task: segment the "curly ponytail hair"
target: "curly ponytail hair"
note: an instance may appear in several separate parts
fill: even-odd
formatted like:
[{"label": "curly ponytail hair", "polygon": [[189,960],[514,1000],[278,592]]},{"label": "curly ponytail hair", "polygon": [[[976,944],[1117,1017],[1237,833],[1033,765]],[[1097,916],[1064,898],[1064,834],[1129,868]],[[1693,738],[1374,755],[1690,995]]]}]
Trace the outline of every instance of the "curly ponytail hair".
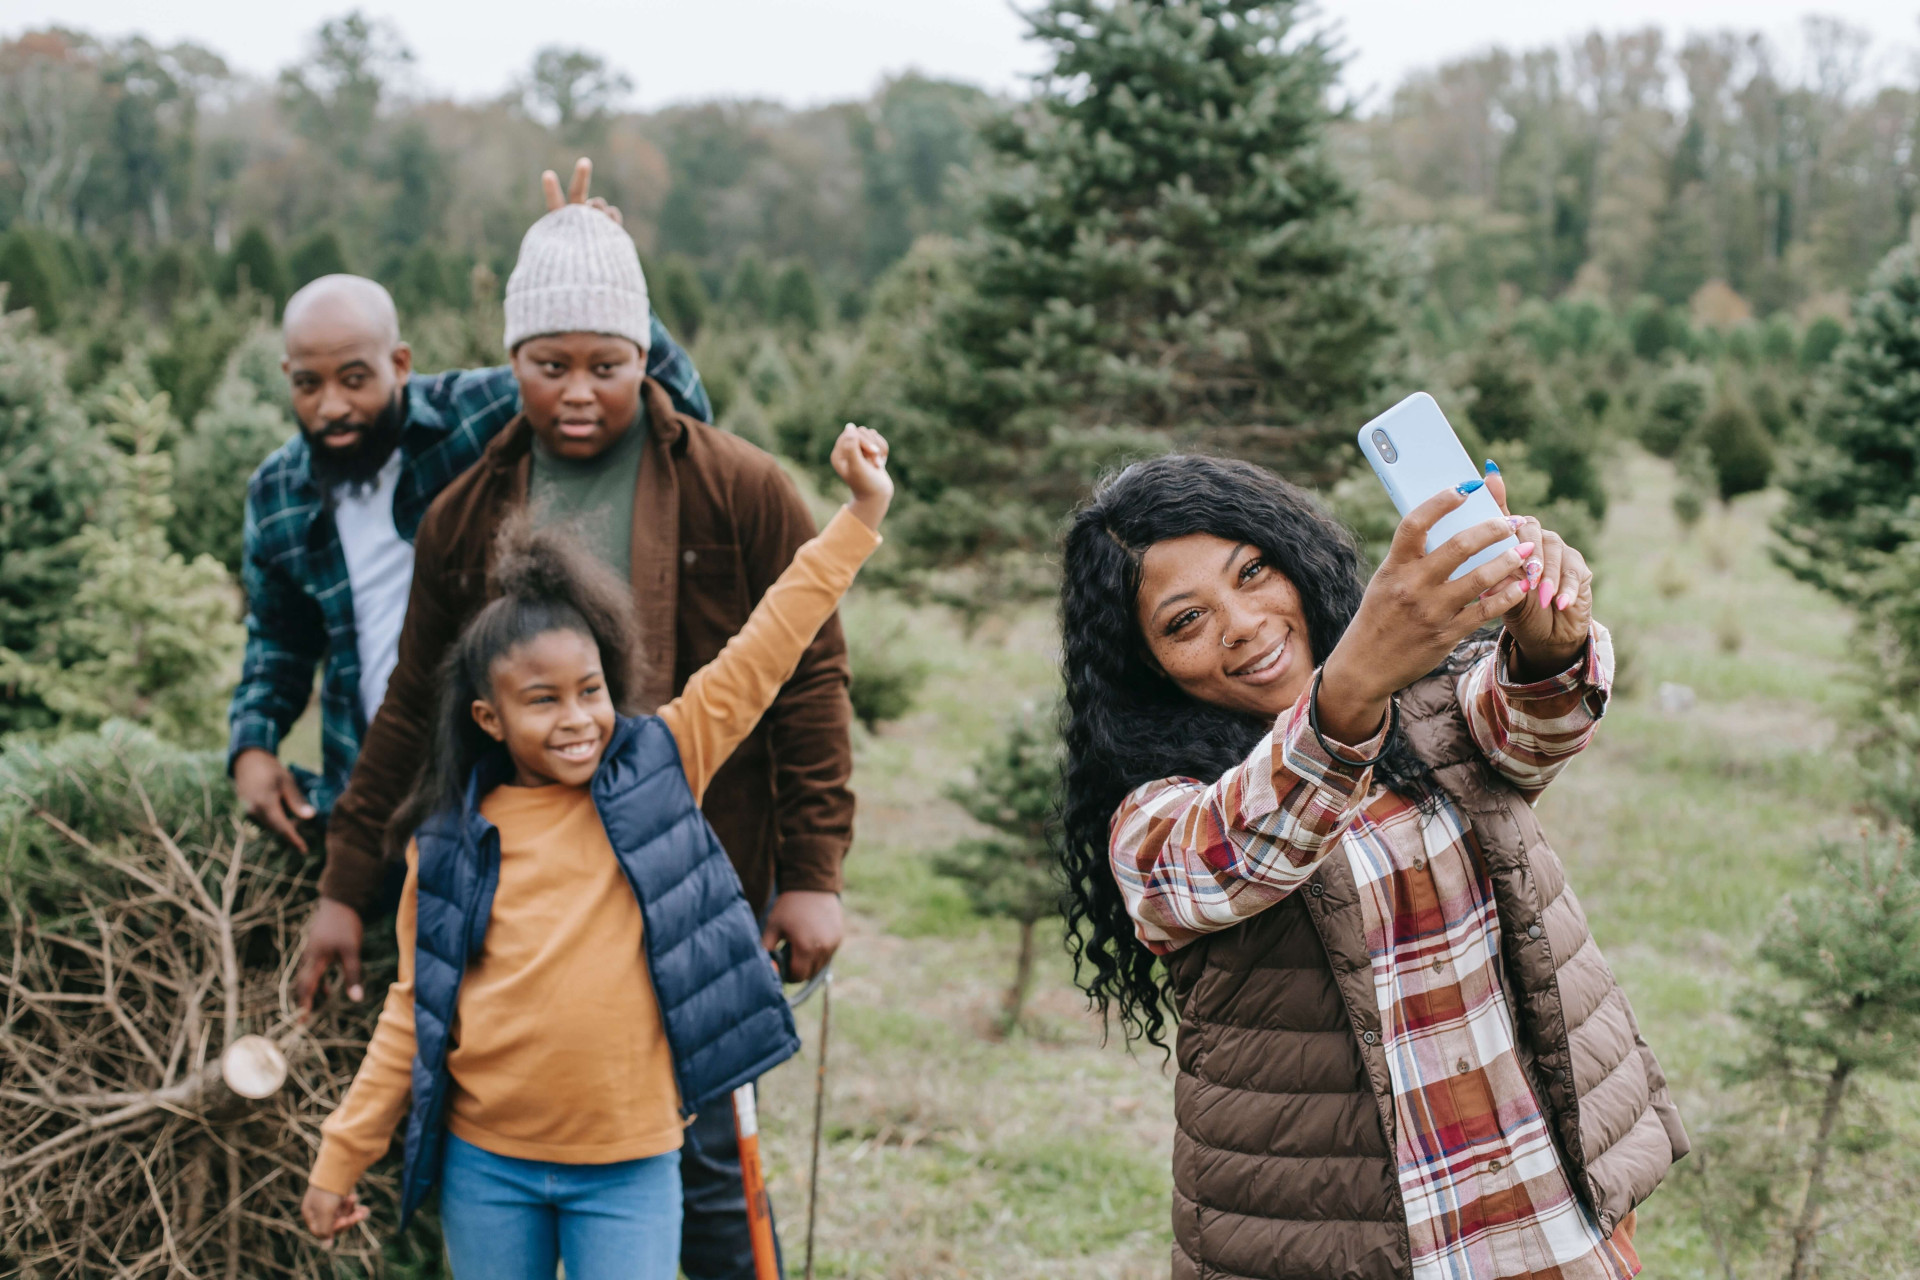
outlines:
[{"label": "curly ponytail hair", "polygon": [[[1293,582],[1303,604],[1314,663],[1322,663],[1344,633],[1364,594],[1363,562],[1353,538],[1302,490],[1249,463],[1200,456],[1170,455],[1135,464],[1102,483],[1073,519],[1064,546],[1061,618],[1065,696],[1062,730],[1067,752],[1062,813],[1068,940],[1079,984],[1104,1017],[1117,1012],[1127,1040],[1142,1038],[1162,1049],[1169,1010],[1158,958],[1139,941],[1109,864],[1109,824],[1124,796],[1145,782],[1179,776],[1211,783],[1245,759],[1273,722],[1199,702],[1180,690],[1151,663],[1136,615],[1142,557],[1155,542],[1204,533],[1259,547],[1267,562]],[[1408,800],[1429,804],[1438,793],[1432,774],[1396,729],[1375,777]]]},{"label": "curly ponytail hair", "polygon": [[434,813],[460,807],[475,766],[501,746],[472,719],[471,703],[492,696],[491,666],[516,648],[548,632],[568,629],[593,641],[598,648],[609,698],[618,712],[629,713],[639,682],[639,642],[631,590],[580,541],[560,528],[537,528],[523,511],[504,521],[495,541],[488,577],[488,603],[467,623],[441,663],[437,684],[440,691],[429,754],[417,781],[388,826],[388,852],[397,855],[421,824]]}]

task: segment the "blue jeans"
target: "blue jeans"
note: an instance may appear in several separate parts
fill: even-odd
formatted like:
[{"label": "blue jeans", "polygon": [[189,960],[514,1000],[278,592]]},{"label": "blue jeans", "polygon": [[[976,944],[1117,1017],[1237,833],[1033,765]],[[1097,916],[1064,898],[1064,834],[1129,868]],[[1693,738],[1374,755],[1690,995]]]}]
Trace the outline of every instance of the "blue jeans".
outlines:
[{"label": "blue jeans", "polygon": [[702,1110],[685,1132],[680,1171],[684,1197],[680,1265],[688,1280],[753,1280],[754,1270],[733,1109],[728,1099],[722,1099]]},{"label": "blue jeans", "polygon": [[524,1160],[490,1153],[448,1134],[440,1195],[441,1226],[454,1280],[554,1280],[557,1262],[564,1262],[569,1280],[674,1280],[680,1243],[680,1152],[604,1165],[577,1165]]}]

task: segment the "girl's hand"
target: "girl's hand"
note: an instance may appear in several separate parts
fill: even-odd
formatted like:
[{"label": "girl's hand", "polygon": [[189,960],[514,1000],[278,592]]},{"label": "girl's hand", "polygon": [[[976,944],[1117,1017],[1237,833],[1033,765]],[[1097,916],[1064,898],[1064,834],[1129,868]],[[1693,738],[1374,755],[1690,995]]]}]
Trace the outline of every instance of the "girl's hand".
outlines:
[{"label": "girl's hand", "polygon": [[847,485],[852,495],[847,505],[871,529],[878,529],[893,496],[894,486],[886,467],[889,451],[888,441],[875,430],[848,423],[834,445],[830,460],[834,470]]},{"label": "girl's hand", "polygon": [[370,1208],[358,1204],[353,1192],[342,1196],[310,1184],[301,1203],[301,1213],[306,1226],[325,1247],[331,1247],[335,1235],[366,1220],[370,1214]]},{"label": "girl's hand", "polygon": [[[1517,652],[1513,677],[1523,683],[1546,678],[1567,669],[1576,659],[1590,634],[1592,617],[1592,572],[1583,555],[1552,531],[1544,530],[1536,517],[1508,517],[1516,537],[1535,546],[1522,569],[1527,590],[1519,602],[1505,614],[1504,626],[1514,640]],[[1508,510],[1503,481],[1497,469],[1488,473],[1486,485],[1504,512]]]},{"label": "girl's hand", "polygon": [[1471,557],[1512,533],[1506,520],[1489,520],[1461,531],[1430,553],[1424,548],[1432,526],[1467,500],[1458,490],[1444,490],[1412,510],[1399,522],[1388,554],[1370,582],[1360,606],[1338,645],[1324,662],[1319,710],[1323,731],[1340,742],[1363,742],[1379,730],[1393,695],[1437,666],[1465,636],[1520,605],[1526,586],[1521,565],[1536,549],[1525,542],[1450,582],[1448,577]]}]

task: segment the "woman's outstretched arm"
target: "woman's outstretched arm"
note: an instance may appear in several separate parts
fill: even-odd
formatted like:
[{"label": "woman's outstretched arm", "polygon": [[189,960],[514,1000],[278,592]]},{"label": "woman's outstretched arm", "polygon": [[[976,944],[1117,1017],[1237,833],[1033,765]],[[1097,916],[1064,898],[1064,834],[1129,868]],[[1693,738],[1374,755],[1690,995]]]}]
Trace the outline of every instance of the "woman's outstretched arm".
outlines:
[{"label": "woman's outstretched arm", "polygon": [[1325,751],[1308,720],[1309,689],[1241,763],[1210,786],[1185,777],[1162,779],[1139,787],[1120,804],[1110,825],[1110,862],[1140,940],[1157,953],[1168,953],[1205,934],[1227,928],[1276,904],[1304,884],[1366,801],[1373,770],[1352,761],[1372,759],[1384,745],[1386,725],[1370,740],[1351,747],[1330,741],[1336,752]]},{"label": "woman's outstretched arm", "polygon": [[1596,620],[1586,641],[1563,671],[1530,681],[1515,675],[1516,656],[1513,636],[1503,632],[1499,644],[1460,676],[1456,685],[1459,702],[1471,735],[1488,762],[1530,801],[1536,798],[1575,755],[1587,747],[1610,699],[1614,665],[1610,634]]}]

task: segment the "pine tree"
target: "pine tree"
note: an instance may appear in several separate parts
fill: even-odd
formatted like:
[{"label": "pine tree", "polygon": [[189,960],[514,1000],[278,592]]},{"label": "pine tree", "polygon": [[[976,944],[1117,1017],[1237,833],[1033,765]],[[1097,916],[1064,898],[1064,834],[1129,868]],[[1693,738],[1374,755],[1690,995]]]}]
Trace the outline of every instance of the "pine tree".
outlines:
[{"label": "pine tree", "polygon": [[265,230],[257,225],[250,225],[242,233],[222,266],[220,290],[223,295],[233,297],[244,291],[272,300],[273,314],[277,316],[288,295],[286,272],[276,248]]},{"label": "pine tree", "polygon": [[1672,458],[1692,442],[1708,407],[1712,384],[1710,377],[1694,366],[1680,365],[1662,376],[1652,389],[1639,433],[1640,442],[1657,456]]},{"label": "pine tree", "polygon": [[148,350],[147,362],[160,389],[168,393],[172,410],[187,421],[196,417],[223,376],[229,357],[259,320],[257,312],[225,304],[210,292],[203,292],[176,306],[164,331],[165,344]]},{"label": "pine tree", "polygon": [[199,281],[199,267],[193,255],[177,246],[168,245],[154,256],[147,272],[143,293],[148,306],[162,315],[167,314],[196,288]]},{"label": "pine tree", "polygon": [[0,240],[0,283],[5,285],[4,308],[9,311],[30,309],[35,315],[42,331],[51,331],[58,325],[61,313],[55,268],[49,265],[40,240],[24,228],[17,228]]},{"label": "pine tree", "polygon": [[401,311],[410,316],[418,315],[442,305],[459,301],[465,291],[464,274],[455,261],[445,257],[429,242],[421,241],[391,259],[383,276],[391,285],[396,304]]},{"label": "pine tree", "polygon": [[1473,424],[1489,444],[1531,438],[1546,412],[1534,370],[1517,342],[1505,334],[1496,335],[1472,354],[1467,373],[1467,387],[1473,394],[1470,412]]},{"label": "pine tree", "polygon": [[287,440],[296,428],[286,408],[262,397],[252,381],[231,369],[174,450],[173,511],[166,528],[170,546],[190,561],[208,555],[236,576],[242,567],[244,510],[248,479],[268,454]]},{"label": "pine tree", "polygon": [[768,311],[770,290],[765,266],[756,253],[749,251],[741,255],[728,282],[725,296],[728,308],[747,321],[765,320]]},{"label": "pine tree", "polygon": [[1774,450],[1753,409],[1737,397],[1724,397],[1699,425],[1698,440],[1708,455],[1722,502],[1766,487],[1774,466]]},{"label": "pine tree", "polygon": [[1856,634],[1871,690],[1865,717],[1873,748],[1864,757],[1880,803],[1908,826],[1920,822],[1920,513],[1912,499],[1920,480],[1920,296],[1920,248],[1905,244],[1887,255],[1855,306],[1853,328],[1831,357],[1825,398],[1810,422],[1812,441],[1796,456],[1783,483],[1789,499],[1775,522],[1775,556],[1789,571],[1851,607],[1858,615]]},{"label": "pine tree", "polygon": [[1831,315],[1822,315],[1811,321],[1803,336],[1800,352],[1800,362],[1804,368],[1813,368],[1825,364],[1845,339],[1846,331],[1843,325]]},{"label": "pine tree", "polygon": [[166,545],[166,526],[172,514],[172,458],[160,447],[171,425],[165,395],[146,400],[128,391],[112,401],[114,433],[130,452],[119,461],[106,521],[86,525],[68,544],[79,554],[79,584],[31,653],[0,648],[0,686],[14,686],[52,711],[63,731],[92,728],[116,717],[150,725],[162,736],[185,745],[214,745],[224,733],[225,694],[241,641],[233,583],[220,564],[207,555],[189,562]]},{"label": "pine tree", "polygon": [[786,266],[775,279],[768,306],[768,317],[776,324],[791,324],[804,333],[810,333],[818,328],[821,322],[821,307],[818,288],[813,274],[804,261],[795,261]]},{"label": "pine tree", "polygon": [[1011,918],[1020,928],[1014,980],[1003,998],[1003,1024],[1009,1032],[1018,1026],[1032,975],[1037,924],[1060,910],[1060,888],[1056,881],[1052,828],[1060,780],[1060,744],[1049,717],[1032,713],[1011,723],[1003,739],[980,753],[970,783],[949,788],[948,795],[994,834],[962,842],[935,856],[934,870],[960,882],[976,915],[991,918]]},{"label": "pine tree", "polygon": [[667,254],[659,262],[655,271],[649,273],[654,309],[682,342],[691,342],[697,337],[706,320],[711,304],[707,291],[691,261],[681,254]]},{"label": "pine tree", "polygon": [[[1383,343],[1390,331],[1382,304],[1383,276],[1355,226],[1354,197],[1326,144],[1336,63],[1323,41],[1300,30],[1305,8],[1293,0],[1048,0],[1028,20],[1053,59],[1036,98],[986,124],[980,146],[990,167],[976,234],[961,246],[945,292],[927,315],[913,317],[912,371],[898,378],[881,371],[852,386],[845,416],[883,421],[902,441],[902,488],[928,509],[900,525],[902,538],[933,560],[1049,545],[1061,516],[1097,472],[1118,458],[1178,446],[1198,446],[1289,469],[1298,478],[1328,477],[1346,462],[1346,436],[1374,402]],[[902,344],[885,316],[868,317],[869,342],[894,351]],[[917,252],[893,269],[917,282],[928,268]],[[804,455],[827,456],[823,438]]]},{"label": "pine tree", "polygon": [[1855,306],[1853,330],[1832,354],[1833,378],[1825,403],[1812,422],[1814,441],[1784,482],[1789,501],[1776,526],[1787,547],[1781,558],[1791,572],[1850,605],[1870,610],[1907,584],[1898,569],[1920,534],[1909,505],[1920,481],[1920,289],[1920,249],[1905,244],[1888,255]]},{"label": "pine tree", "polygon": [[[1750,1036],[1747,1052],[1727,1073],[1756,1090],[1759,1115],[1777,1141],[1745,1179],[1753,1207],[1744,1214],[1749,1233],[1781,1237],[1785,1280],[1808,1280],[1817,1275],[1826,1197],[1837,1175],[1851,1172],[1836,1164],[1869,1154],[1892,1137],[1871,1119],[1871,1106],[1862,1096],[1874,1080],[1910,1081],[1920,1076],[1920,869],[1909,836],[1873,837],[1852,848],[1828,847],[1810,884],[1790,895],[1757,948],[1767,972],[1735,1006]],[[1781,1151],[1780,1134],[1792,1144]]]},{"label": "pine tree", "polygon": [[1626,319],[1628,339],[1635,355],[1643,360],[1658,361],[1671,350],[1686,355],[1691,343],[1685,318],[1655,298],[1642,296],[1629,310]]},{"label": "pine tree", "polygon": [[892,626],[878,629],[871,627],[848,628],[848,642],[851,676],[848,691],[853,713],[869,732],[877,733],[883,724],[900,720],[911,711],[931,673],[930,665],[916,657],[903,624],[896,622]]},{"label": "pine tree", "polygon": [[[97,508],[112,453],[104,432],[88,420],[62,383],[57,351],[27,332],[23,315],[0,319],[0,648],[29,652],[39,647],[43,634],[64,611],[81,581],[80,552],[72,541]],[[0,677],[0,732],[46,727],[52,716],[40,702]]]},{"label": "pine tree", "polygon": [[294,290],[322,276],[346,273],[349,269],[344,250],[336,233],[330,229],[322,229],[309,236],[293,249],[288,258],[288,283]]}]

